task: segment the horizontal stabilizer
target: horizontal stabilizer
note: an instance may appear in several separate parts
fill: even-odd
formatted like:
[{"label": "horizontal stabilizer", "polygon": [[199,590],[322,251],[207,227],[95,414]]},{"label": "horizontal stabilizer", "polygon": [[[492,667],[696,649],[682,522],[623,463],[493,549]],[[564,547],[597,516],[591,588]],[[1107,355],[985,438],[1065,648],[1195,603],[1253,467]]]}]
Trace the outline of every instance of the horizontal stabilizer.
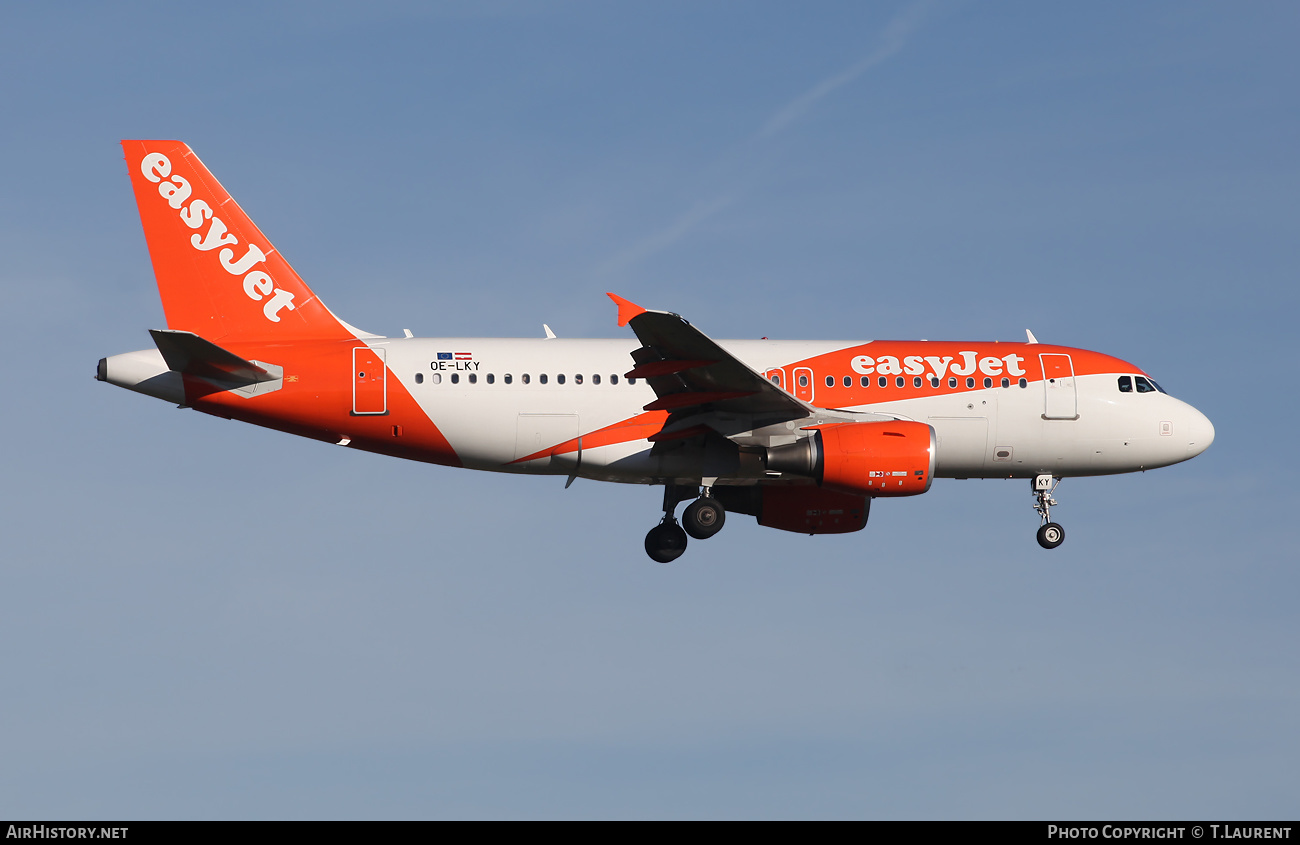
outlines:
[{"label": "horizontal stabilizer", "polygon": [[279,377],[258,364],[240,357],[191,332],[172,330],[150,330],[150,333],[170,370],[189,375],[226,382],[249,384],[272,381]]}]

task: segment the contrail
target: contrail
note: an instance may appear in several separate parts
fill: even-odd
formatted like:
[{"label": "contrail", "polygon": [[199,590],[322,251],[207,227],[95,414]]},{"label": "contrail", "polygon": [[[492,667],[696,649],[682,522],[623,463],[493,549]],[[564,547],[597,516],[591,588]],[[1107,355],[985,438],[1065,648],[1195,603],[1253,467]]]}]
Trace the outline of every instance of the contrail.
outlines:
[{"label": "contrail", "polygon": [[824,79],[777,111],[766,123],[758,133],[757,138],[768,137],[784,129],[818,102],[839,88],[853,81],[871,68],[882,63],[897,53],[905,46],[907,38],[920,26],[930,3],[919,2],[910,4],[899,11],[885,28],[880,37],[880,43],[868,55],[839,73]]}]

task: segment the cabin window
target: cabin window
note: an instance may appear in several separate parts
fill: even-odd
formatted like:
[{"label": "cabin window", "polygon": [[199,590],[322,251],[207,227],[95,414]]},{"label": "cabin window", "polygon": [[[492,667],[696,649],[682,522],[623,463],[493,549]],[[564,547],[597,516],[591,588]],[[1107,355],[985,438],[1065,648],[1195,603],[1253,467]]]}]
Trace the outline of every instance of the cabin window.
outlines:
[{"label": "cabin window", "polygon": [[931,388],[938,388],[940,385],[940,379],[936,376],[931,376],[929,380]]},{"label": "cabin window", "polygon": [[437,373],[433,373],[431,376],[431,382],[434,384],[440,384],[442,379],[441,374]]},{"label": "cabin window", "polygon": [[526,385],[530,383],[531,379],[530,374],[523,374],[521,378],[522,378],[522,383]]},{"label": "cabin window", "polygon": [[629,385],[635,385],[636,381],[636,378],[627,378],[626,383]]},{"label": "cabin window", "polygon": [[956,377],[949,377],[948,382],[948,388],[956,388],[958,385],[958,381]]},{"label": "cabin window", "polygon": [[972,377],[968,377],[966,380],[966,385],[967,389],[975,387],[975,379]]},{"label": "cabin window", "polygon": [[452,373],[450,377],[451,384],[455,384],[459,383],[459,373]]},{"label": "cabin window", "polygon": [[513,379],[511,374],[505,374],[503,377],[503,382],[508,385],[512,383]]},{"label": "cabin window", "polygon": [[1142,376],[1136,376],[1135,378],[1136,388],[1138,393],[1145,393],[1156,392],[1156,389],[1149,380]]},{"label": "cabin window", "polygon": [[887,387],[888,383],[888,379],[881,375],[878,379],[878,386],[882,388]]},{"label": "cabin window", "polygon": [[477,384],[477,375],[472,373],[468,375],[468,379],[470,384]]},{"label": "cabin window", "polygon": [[617,385],[619,378],[617,375],[610,375],[610,385]]},{"label": "cabin window", "polygon": [[593,374],[592,379],[592,383],[595,385],[599,385],[601,382],[601,376],[598,374]]},{"label": "cabin window", "polygon": [[983,380],[983,387],[987,389],[992,387],[992,379],[986,376]]},{"label": "cabin window", "polygon": [[832,376],[825,376],[825,383],[828,388],[835,386],[835,378]]},{"label": "cabin window", "polygon": [[1006,388],[1010,387],[1010,380],[1005,377],[1001,379],[1001,387]]},{"label": "cabin window", "polygon": [[922,378],[919,376],[915,376],[913,379],[913,386],[916,388],[920,388],[922,385]]},{"label": "cabin window", "polygon": [[563,374],[559,374],[556,376],[557,384],[561,385],[565,384],[566,376]]},{"label": "cabin window", "polygon": [[424,377],[422,373],[415,373],[415,384],[422,384],[424,380]]},{"label": "cabin window", "polygon": [[544,385],[548,383],[548,378],[547,374],[539,374],[539,383]]},{"label": "cabin window", "polygon": [[852,376],[844,376],[842,380],[843,385],[846,389],[852,386]]},{"label": "cabin window", "polygon": [[1129,393],[1133,391],[1132,380],[1130,376],[1125,375],[1118,378],[1118,386],[1119,392]]},{"label": "cabin window", "polygon": [[771,382],[778,385],[780,384],[780,377],[774,373],[770,378]]},{"label": "cabin window", "polygon": [[809,383],[808,377],[805,375],[800,375],[798,378],[798,383],[800,387],[807,387]]},{"label": "cabin window", "polygon": [[1028,384],[1028,380],[1022,377],[1018,382],[1020,388],[1027,388]]},{"label": "cabin window", "polygon": [[486,382],[489,384],[495,384],[495,378],[494,374],[490,373],[486,377]]}]

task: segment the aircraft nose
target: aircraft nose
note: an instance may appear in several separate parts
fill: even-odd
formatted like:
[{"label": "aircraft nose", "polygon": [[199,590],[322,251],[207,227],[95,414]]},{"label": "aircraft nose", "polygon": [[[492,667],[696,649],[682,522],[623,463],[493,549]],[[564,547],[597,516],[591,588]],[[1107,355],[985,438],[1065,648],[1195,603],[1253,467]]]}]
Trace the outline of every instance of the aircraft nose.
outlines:
[{"label": "aircraft nose", "polygon": [[1189,406],[1190,413],[1185,429],[1188,433],[1188,458],[1193,457],[1205,451],[1213,442],[1215,435],[1215,430],[1213,424],[1203,413]]}]

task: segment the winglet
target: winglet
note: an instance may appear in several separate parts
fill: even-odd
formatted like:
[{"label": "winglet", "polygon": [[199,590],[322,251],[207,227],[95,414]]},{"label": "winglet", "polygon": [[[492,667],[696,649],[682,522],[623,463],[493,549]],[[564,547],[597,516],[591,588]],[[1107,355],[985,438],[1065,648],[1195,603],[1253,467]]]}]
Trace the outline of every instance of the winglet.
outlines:
[{"label": "winglet", "polygon": [[606,293],[615,303],[618,307],[618,315],[617,324],[621,327],[627,325],[629,321],[648,310],[641,307],[627,300],[612,293]]}]

